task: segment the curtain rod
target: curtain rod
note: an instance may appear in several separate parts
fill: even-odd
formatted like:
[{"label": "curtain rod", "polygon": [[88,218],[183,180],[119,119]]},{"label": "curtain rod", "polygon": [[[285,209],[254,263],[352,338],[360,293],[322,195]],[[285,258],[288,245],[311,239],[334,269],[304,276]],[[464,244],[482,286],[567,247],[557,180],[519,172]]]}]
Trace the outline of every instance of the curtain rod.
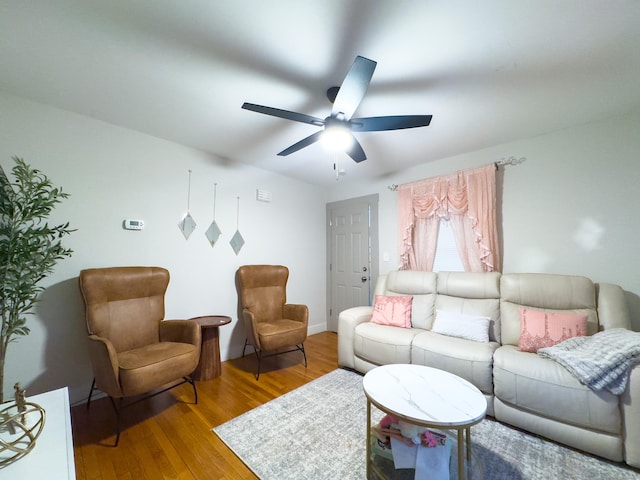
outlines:
[{"label": "curtain rod", "polygon": [[[501,160],[494,162],[494,164],[497,170],[501,166],[510,165],[514,165],[512,166],[518,165],[526,161],[526,157],[515,158],[517,157],[513,156],[506,158],[502,158]],[[386,187],[391,191],[397,191],[399,184],[391,184]]]}]

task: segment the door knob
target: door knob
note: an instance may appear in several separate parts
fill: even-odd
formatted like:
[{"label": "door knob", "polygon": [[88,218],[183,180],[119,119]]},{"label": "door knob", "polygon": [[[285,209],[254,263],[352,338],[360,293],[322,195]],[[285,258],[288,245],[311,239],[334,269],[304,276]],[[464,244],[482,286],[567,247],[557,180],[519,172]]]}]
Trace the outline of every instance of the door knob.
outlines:
[{"label": "door knob", "polygon": [[366,276],[362,276],[361,279],[361,280],[364,284],[367,280],[367,277]]}]

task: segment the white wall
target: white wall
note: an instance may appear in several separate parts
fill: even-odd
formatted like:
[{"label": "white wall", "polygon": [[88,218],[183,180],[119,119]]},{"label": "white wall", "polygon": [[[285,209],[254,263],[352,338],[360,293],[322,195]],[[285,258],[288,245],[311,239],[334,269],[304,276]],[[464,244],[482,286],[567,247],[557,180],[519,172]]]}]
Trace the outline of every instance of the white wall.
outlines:
[{"label": "white wall", "polygon": [[523,164],[504,167],[502,212],[503,238],[503,272],[535,272],[586,275],[597,282],[617,283],[626,290],[636,329],[640,330],[640,278],[638,256],[638,242],[640,232],[640,111],[629,114],[544,135],[497,146],[425,164],[376,181],[358,184],[339,183],[328,193],[330,201],[376,193],[380,194],[380,259],[385,251],[389,253],[389,261],[380,263],[380,274],[396,269],[399,264],[397,234],[397,194],[386,187],[392,184],[400,184],[488,164],[511,156],[527,158]]},{"label": "white wall", "polygon": [[[35,314],[27,320],[32,333],[9,346],[5,376],[5,394],[19,380],[31,395],[68,384],[72,403],[87,397],[92,377],[87,350],[83,306],[77,283],[79,271],[85,268],[124,265],[159,265],[169,269],[171,276],[166,302],[166,318],[184,318],[206,314],[223,314],[233,317],[233,324],[220,328],[222,359],[240,356],[244,340],[243,326],[237,320],[237,295],[234,282],[235,270],[242,264],[267,263],[287,265],[290,269],[288,296],[290,302],[308,304],[310,312],[310,334],[326,330],[325,299],[325,191],[263,170],[224,162],[208,154],[143,134],[0,93],[0,164],[8,174],[13,165],[12,156],[19,156],[48,175],[55,185],[62,186],[71,196],[55,209],[52,224],[69,221],[76,230],[64,244],[74,250],[73,256],[60,262],[54,274],[43,283],[46,288]],[[190,212],[199,225],[187,242],[176,225],[187,207],[188,168],[192,170]],[[216,221],[224,234],[212,249],[204,234],[213,218],[213,183],[217,185]],[[236,229],[238,195],[240,199],[239,228],[246,242],[237,257],[228,243]],[[122,222],[126,217],[145,220],[145,229],[139,232],[123,231]],[[256,202],[256,188],[271,191],[272,203]]]}]

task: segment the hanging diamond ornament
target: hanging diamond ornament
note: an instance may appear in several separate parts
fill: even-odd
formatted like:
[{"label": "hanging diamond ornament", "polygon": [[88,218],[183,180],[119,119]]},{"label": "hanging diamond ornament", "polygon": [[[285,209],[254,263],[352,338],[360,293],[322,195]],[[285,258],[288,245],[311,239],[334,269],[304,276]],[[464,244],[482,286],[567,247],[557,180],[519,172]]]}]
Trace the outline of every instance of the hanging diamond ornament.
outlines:
[{"label": "hanging diamond ornament", "polygon": [[178,227],[181,231],[186,239],[188,240],[191,234],[195,229],[197,224],[193,218],[190,213],[190,200],[191,178],[191,171],[189,168],[188,172],[189,176],[188,189],[188,204],[186,212],[178,223]]},{"label": "hanging diamond ornament", "polygon": [[236,255],[238,255],[245,242],[242,236],[239,231],[236,231],[231,240],[230,243]]},{"label": "hanging diamond ornament", "polygon": [[230,241],[230,244],[237,256],[238,255],[243,246],[245,242],[239,230],[239,197],[237,197],[237,229]]},{"label": "hanging diamond ornament", "polygon": [[179,229],[181,230],[186,240],[188,240],[191,234],[195,229],[197,225],[195,221],[188,211],[182,218],[178,224]]},{"label": "hanging diamond ornament", "polygon": [[213,214],[213,221],[207,230],[205,234],[211,245],[213,247],[222,233],[217,224],[215,220],[216,195],[217,185],[218,183],[214,183],[214,191]]},{"label": "hanging diamond ornament", "polygon": [[213,247],[220,236],[222,232],[220,230],[218,226],[214,220],[211,225],[209,227],[205,234],[211,245]]}]

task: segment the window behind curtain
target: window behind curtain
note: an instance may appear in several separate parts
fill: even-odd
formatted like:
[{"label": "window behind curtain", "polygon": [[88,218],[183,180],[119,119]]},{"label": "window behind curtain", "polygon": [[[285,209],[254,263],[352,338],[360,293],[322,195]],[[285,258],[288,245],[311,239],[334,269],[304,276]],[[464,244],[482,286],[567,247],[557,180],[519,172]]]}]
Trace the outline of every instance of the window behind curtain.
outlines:
[{"label": "window behind curtain", "polygon": [[464,267],[461,260],[456,247],[453,231],[448,221],[441,219],[437,242],[436,252],[433,269],[434,272],[443,271],[464,271]]}]

